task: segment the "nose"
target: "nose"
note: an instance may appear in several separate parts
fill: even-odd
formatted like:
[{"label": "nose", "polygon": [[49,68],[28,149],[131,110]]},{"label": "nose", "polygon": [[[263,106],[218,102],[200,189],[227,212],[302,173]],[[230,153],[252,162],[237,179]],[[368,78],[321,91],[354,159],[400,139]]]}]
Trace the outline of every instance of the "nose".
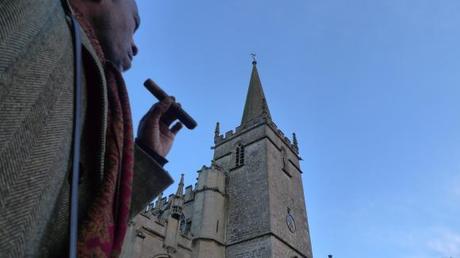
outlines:
[{"label": "nose", "polygon": [[136,44],[135,44],[133,40],[131,44],[132,50],[133,57],[134,56],[136,56],[138,52],[138,48]]}]

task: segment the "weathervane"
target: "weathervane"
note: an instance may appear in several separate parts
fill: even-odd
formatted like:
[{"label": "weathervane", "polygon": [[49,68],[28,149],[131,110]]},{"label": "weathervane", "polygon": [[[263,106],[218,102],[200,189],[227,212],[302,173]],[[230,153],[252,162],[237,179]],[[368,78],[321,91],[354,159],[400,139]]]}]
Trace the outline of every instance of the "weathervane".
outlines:
[{"label": "weathervane", "polygon": [[254,53],[252,53],[250,54],[253,60],[252,64],[255,64],[253,65],[257,64],[256,58],[256,54]]}]

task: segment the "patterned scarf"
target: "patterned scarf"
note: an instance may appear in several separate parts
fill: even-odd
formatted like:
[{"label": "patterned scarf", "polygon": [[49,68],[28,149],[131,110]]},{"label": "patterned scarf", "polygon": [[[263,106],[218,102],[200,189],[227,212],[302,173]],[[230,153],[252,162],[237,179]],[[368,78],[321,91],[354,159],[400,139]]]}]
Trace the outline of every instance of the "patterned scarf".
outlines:
[{"label": "patterned scarf", "polygon": [[132,189],[133,169],[134,160],[133,153],[133,138],[131,114],[128,96],[125,84],[121,74],[111,63],[105,61],[104,54],[91,26],[77,9],[76,16],[100,59],[104,65],[107,84],[108,100],[108,112],[105,159],[103,180],[92,203],[90,204],[86,220],[79,225],[78,257],[119,257],[128,223]]}]

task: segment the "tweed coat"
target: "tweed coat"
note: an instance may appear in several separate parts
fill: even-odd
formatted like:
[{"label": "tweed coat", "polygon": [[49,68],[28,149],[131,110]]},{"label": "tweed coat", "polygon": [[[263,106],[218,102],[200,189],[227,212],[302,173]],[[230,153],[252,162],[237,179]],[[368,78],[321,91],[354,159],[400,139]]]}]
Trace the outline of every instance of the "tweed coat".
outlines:
[{"label": "tweed coat", "polygon": [[[71,29],[60,0],[0,0],[0,257],[54,257],[64,254],[67,247],[69,199],[69,177],[72,140],[74,73]],[[83,109],[82,116],[81,169],[79,210],[80,218],[84,217],[86,211],[103,176],[105,139],[107,118],[107,94],[103,68],[86,36],[82,30],[83,53],[85,77],[83,75]],[[136,145],[131,216],[142,210],[150,200],[172,183],[172,179],[157,161]]]}]

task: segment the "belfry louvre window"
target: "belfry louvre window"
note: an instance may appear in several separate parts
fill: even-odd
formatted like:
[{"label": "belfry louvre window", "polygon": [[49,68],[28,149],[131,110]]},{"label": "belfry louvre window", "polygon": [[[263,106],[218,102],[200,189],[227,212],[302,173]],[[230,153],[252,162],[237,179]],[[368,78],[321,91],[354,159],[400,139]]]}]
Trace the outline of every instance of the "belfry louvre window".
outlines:
[{"label": "belfry louvre window", "polygon": [[244,164],[244,146],[242,144],[238,144],[237,149],[236,147],[235,163],[236,167],[243,166]]}]

